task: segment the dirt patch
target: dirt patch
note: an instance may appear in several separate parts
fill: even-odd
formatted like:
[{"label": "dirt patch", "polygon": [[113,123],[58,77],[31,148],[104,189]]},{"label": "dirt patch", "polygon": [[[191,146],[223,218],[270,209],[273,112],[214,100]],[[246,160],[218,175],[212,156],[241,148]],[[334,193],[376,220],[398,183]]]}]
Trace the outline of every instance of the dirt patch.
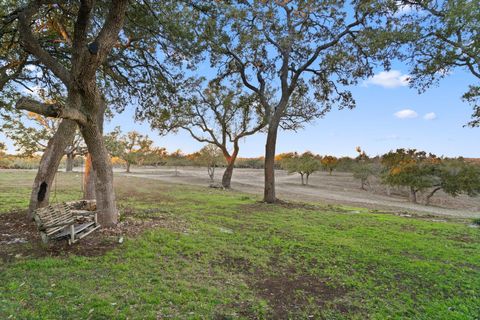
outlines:
[{"label": "dirt patch", "polygon": [[289,319],[291,313],[295,314],[298,311],[305,310],[308,306],[315,305],[316,309],[320,309],[327,304],[342,313],[348,313],[351,308],[337,301],[344,296],[348,290],[343,287],[333,287],[327,281],[311,275],[303,274],[298,274],[292,269],[277,274],[268,276],[264,275],[253,284],[260,297],[268,301],[272,311],[272,319]]},{"label": "dirt patch", "polygon": [[471,236],[467,235],[459,235],[457,236],[456,236],[448,238],[449,240],[458,241],[456,242],[471,243],[476,243],[477,241],[477,240],[472,238]]},{"label": "dirt patch", "polygon": [[7,262],[24,257],[45,257],[66,256],[71,254],[81,256],[100,256],[122,244],[122,238],[129,237],[134,237],[150,229],[160,227],[183,233],[187,230],[186,223],[177,219],[173,219],[168,215],[159,215],[160,209],[139,210],[135,210],[131,208],[122,209],[121,220],[115,228],[103,228],[96,231],[72,245],[68,245],[67,240],[52,241],[47,244],[42,243],[39,233],[34,223],[28,219],[25,212],[13,212],[0,214],[0,261]]}]

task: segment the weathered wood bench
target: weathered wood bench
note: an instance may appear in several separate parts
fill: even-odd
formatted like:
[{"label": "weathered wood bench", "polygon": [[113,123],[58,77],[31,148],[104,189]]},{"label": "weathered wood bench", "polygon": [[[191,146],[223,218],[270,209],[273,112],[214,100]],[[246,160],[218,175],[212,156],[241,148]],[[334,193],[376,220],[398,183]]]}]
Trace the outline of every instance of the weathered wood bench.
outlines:
[{"label": "weathered wood bench", "polygon": [[[80,210],[72,210],[70,205],[66,203],[62,203],[54,206],[50,205],[46,207],[35,210],[33,215],[39,231],[40,231],[43,243],[46,243],[50,240],[67,238],[70,245],[81,239],[101,227],[97,222],[97,215],[96,211]],[[82,223],[78,223],[79,219],[84,220]]]}]

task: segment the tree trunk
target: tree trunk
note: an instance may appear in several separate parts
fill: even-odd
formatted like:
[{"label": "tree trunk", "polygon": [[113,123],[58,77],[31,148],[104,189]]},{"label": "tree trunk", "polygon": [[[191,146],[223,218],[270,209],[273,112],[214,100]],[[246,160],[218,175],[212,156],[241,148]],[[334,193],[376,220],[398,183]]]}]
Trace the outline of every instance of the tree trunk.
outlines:
[{"label": "tree trunk", "polygon": [[304,180],[304,174],[303,173],[299,173],[301,177],[301,184],[304,185],[305,185]]},{"label": "tree trunk", "polygon": [[276,146],[277,135],[278,127],[278,123],[272,123],[269,127],[265,149],[265,162],[264,171],[265,175],[264,188],[264,202],[271,203],[275,203],[277,199],[276,200],[275,187],[275,175],[274,166]]},{"label": "tree trunk", "polygon": [[306,174],[306,183],[304,184],[308,185],[309,183],[309,174]]},{"label": "tree trunk", "polygon": [[105,227],[110,227],[115,225],[118,221],[118,212],[116,206],[114,189],[113,184],[113,171],[109,155],[104,143],[102,134],[100,128],[94,123],[89,123],[81,128],[81,131],[91,156],[95,177],[95,189],[97,209],[99,212],[99,223]]},{"label": "tree trunk", "polygon": [[83,199],[88,200],[94,200],[96,196],[95,193],[95,182],[94,178],[92,162],[90,153],[87,153],[85,163],[84,177],[83,186],[84,184],[83,193]]},{"label": "tree trunk", "polygon": [[74,167],[74,160],[75,156],[74,153],[69,153],[67,154],[66,165],[66,172],[72,172]]},{"label": "tree trunk", "polygon": [[366,191],[365,184],[366,180],[365,182],[365,179],[362,178],[361,181],[361,189]]},{"label": "tree trunk", "polygon": [[441,187],[437,187],[433,189],[427,196],[425,200],[425,205],[429,206],[428,205],[430,204],[430,200],[434,195],[436,192],[442,189]]},{"label": "tree trunk", "polygon": [[234,167],[237,155],[238,155],[238,146],[235,146],[234,149],[233,154],[226,159],[228,164],[224,172],[222,179],[222,186],[227,189],[231,189],[231,181],[233,174]]},{"label": "tree trunk", "polygon": [[417,203],[417,190],[416,190],[412,187],[410,187],[410,194],[409,198],[412,203]]},{"label": "tree trunk", "polygon": [[130,173],[131,162],[130,164],[127,160],[126,165],[126,173]]},{"label": "tree trunk", "polygon": [[39,168],[36,175],[32,189],[28,212],[28,216],[32,218],[33,211],[39,208],[47,206],[49,203],[49,198],[51,187],[58,169],[61,160],[64,154],[66,148],[74,137],[77,125],[74,121],[66,120],[62,120],[55,134],[50,140],[46,149],[40,161]]},{"label": "tree trunk", "polygon": [[210,179],[210,180],[213,184],[214,180],[215,170],[215,166],[212,166],[208,165],[207,168],[208,175]]},{"label": "tree trunk", "polygon": [[[92,163],[92,158],[90,153],[88,151],[86,158],[85,167],[84,182],[83,180],[84,186],[84,190],[83,199],[88,200],[96,200],[96,190],[95,186],[96,182],[96,176],[94,167]],[[97,124],[101,134],[103,135],[104,115],[106,108],[106,104],[104,98],[100,99],[100,103],[97,116],[96,115]],[[103,136],[102,139],[103,142]]]}]

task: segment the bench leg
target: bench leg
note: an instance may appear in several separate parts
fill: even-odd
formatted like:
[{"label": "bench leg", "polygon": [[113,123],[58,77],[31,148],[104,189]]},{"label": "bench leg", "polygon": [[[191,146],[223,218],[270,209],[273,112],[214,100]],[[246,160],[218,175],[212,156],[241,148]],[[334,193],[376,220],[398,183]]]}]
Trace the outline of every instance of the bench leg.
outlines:
[{"label": "bench leg", "polygon": [[75,229],[73,223],[70,227],[70,234],[71,232],[69,242],[70,245],[74,243],[75,241]]}]

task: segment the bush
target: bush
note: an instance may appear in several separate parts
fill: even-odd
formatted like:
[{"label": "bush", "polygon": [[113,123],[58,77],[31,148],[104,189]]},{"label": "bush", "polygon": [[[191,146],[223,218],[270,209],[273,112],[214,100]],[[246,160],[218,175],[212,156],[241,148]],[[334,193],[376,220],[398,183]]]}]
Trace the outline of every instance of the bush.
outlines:
[{"label": "bush", "polygon": [[13,164],[13,163],[10,159],[6,158],[0,158],[0,168],[5,169],[11,168]]}]

